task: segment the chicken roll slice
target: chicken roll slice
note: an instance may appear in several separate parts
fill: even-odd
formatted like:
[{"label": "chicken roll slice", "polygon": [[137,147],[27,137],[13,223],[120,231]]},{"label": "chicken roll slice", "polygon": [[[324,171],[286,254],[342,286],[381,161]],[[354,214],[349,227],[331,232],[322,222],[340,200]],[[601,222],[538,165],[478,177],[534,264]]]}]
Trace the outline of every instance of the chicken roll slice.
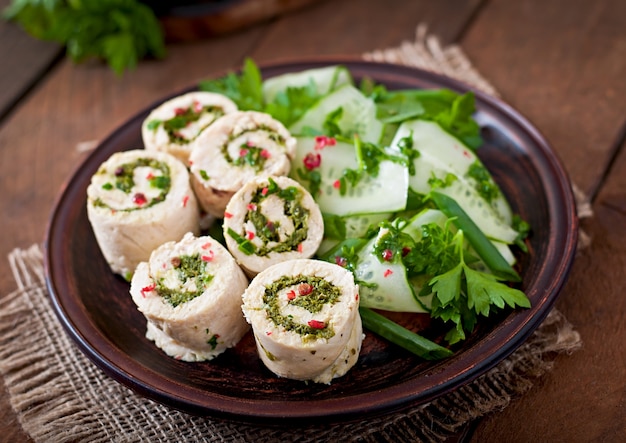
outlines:
[{"label": "chicken roll slice", "polygon": [[245,184],[231,199],[224,214],[223,230],[228,249],[249,276],[254,276],[271,265],[285,260],[313,257],[322,240],[324,232],[322,214],[310,193],[297,182],[287,177],[258,177]]},{"label": "chicken roll slice", "polygon": [[142,124],[142,136],[145,149],[168,152],[188,165],[191,144],[198,136],[202,132],[223,115],[237,111],[237,105],[226,96],[220,94],[208,92],[191,92],[166,101],[152,111]]},{"label": "chicken roll slice", "polygon": [[241,311],[242,295],[248,283],[244,274],[226,248],[209,236],[195,237],[189,232],[181,241],[165,243],[153,252],[148,262],[141,262],[131,282],[130,292],[133,300],[148,321],[146,336],[168,355],[186,361],[197,361],[210,360],[238,343],[249,328]]},{"label": "chicken roll slice", "polygon": [[333,378],[344,375],[357,361],[363,339],[361,320],[358,311],[358,288],[351,273],[337,265],[310,259],[297,259],[275,264],[258,274],[243,295],[243,309],[246,319],[252,326],[259,355],[264,364],[278,376],[299,380],[309,380],[321,383],[330,383]]},{"label": "chicken roll slice", "polygon": [[249,181],[257,176],[278,175],[286,175],[290,172],[291,162],[295,154],[296,141],[282,124],[267,114],[253,111],[238,111],[222,117],[201,134],[194,142],[190,156],[190,168],[192,175],[192,184],[202,208],[210,214],[222,219],[227,204],[233,194]]},{"label": "chicken roll slice", "polygon": [[199,211],[198,204],[190,185],[188,172],[184,164],[170,154],[159,152],[150,152],[143,150],[133,150],[113,154],[108,160],[103,163],[92,177],[91,182],[87,190],[87,214],[99,246],[112,271],[129,280],[137,265],[142,261],[148,260],[152,251],[164,242],[180,240],[186,232],[199,232]]}]

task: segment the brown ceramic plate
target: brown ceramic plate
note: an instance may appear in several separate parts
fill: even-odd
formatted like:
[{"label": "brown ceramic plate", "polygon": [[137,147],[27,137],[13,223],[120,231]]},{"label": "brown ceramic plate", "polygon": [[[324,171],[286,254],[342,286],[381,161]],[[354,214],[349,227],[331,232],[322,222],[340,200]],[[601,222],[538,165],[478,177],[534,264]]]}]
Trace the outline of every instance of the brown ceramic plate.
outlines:
[{"label": "brown ceramic plate", "polygon": [[[145,320],[135,307],[128,293],[129,284],[111,273],[101,255],[86,215],[86,189],[98,166],[114,152],[141,147],[140,125],[150,110],[144,110],[118,129],[100,144],[69,181],[58,201],[49,224],[45,255],[48,284],[54,306],[63,325],[84,353],[108,375],[141,394],[173,407],[196,414],[273,424],[288,418],[287,423],[349,420],[398,410],[431,400],[479,376],[514,351],[544,319],[565,283],[574,256],[577,237],[575,206],[568,178],[556,156],[542,136],[528,121],[502,102],[477,92],[477,119],[483,129],[485,143],[479,154],[503,189],[515,210],[534,227],[529,243],[530,253],[519,261],[523,278],[521,286],[532,302],[532,308],[505,312],[480,324],[478,329],[445,361],[425,362],[368,333],[358,363],[348,374],[329,385],[308,384],[276,377],[266,370],[258,358],[250,334],[237,346],[210,363],[184,363],[168,357],[144,337]],[[356,79],[368,76],[391,88],[449,88],[463,93],[467,86],[435,74],[411,68],[358,61],[328,59],[272,65],[262,69],[264,77],[337,63],[346,65]],[[442,332],[419,317],[404,317],[405,321],[432,338],[438,338]]]}]

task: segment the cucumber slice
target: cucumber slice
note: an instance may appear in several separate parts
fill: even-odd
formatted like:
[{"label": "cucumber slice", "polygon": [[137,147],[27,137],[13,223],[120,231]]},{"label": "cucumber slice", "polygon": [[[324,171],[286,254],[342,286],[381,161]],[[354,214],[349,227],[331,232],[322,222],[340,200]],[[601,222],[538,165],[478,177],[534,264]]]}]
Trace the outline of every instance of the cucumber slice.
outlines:
[{"label": "cucumber slice", "polygon": [[390,219],[393,213],[375,213],[373,214],[368,214],[353,216],[349,216],[344,218],[346,229],[346,238],[364,238],[370,226],[377,225],[381,222]]},{"label": "cucumber slice", "polygon": [[343,85],[323,98],[311,108],[296,122],[289,129],[293,135],[302,135],[307,127],[322,131],[324,122],[329,114],[341,107],[343,112],[338,124],[342,134],[348,134],[351,138],[352,134],[358,134],[361,140],[372,143],[378,143],[382,135],[383,125],[376,117],[376,106],[372,99],[366,97],[352,85]]},{"label": "cucumber slice", "polygon": [[347,84],[352,84],[352,78],[347,68],[337,65],[307,70],[294,73],[289,73],[270,78],[264,81],[262,87],[264,99],[268,102],[273,101],[278,93],[285,91],[291,87],[305,87],[312,83],[316,85],[317,91],[320,95],[325,95],[342,85]]},{"label": "cucumber slice", "polygon": [[495,240],[509,244],[513,243],[517,237],[518,233],[511,227],[504,222],[487,202],[472,188],[467,187],[462,181],[458,180],[445,187],[437,188],[437,191],[454,199],[457,203],[474,222],[489,240]]},{"label": "cucumber slice", "polygon": [[415,174],[409,177],[409,186],[412,191],[421,194],[428,194],[432,188],[429,182],[433,177],[445,181],[448,174],[453,174],[457,178],[447,186],[438,188],[439,192],[453,198],[478,226],[488,238],[510,244],[516,239],[518,233],[509,225],[512,218],[512,211],[501,191],[491,203],[481,196],[477,190],[477,181],[467,175],[471,165],[477,161],[482,165],[476,155],[455,138],[446,132],[435,122],[416,120],[402,124],[397,133],[391,146],[396,149],[401,139],[413,133],[413,148],[419,151],[420,155],[414,159]]},{"label": "cucumber slice", "polygon": [[443,228],[448,218],[444,213],[436,209],[427,208],[416,214],[402,230],[404,232],[410,235],[415,241],[419,241],[422,237],[422,232],[421,227],[431,223],[435,223]]},{"label": "cucumber slice", "polygon": [[297,144],[296,155],[289,175],[300,183],[310,191],[309,183],[300,175],[299,170],[304,170],[304,160],[307,154],[311,153],[320,155],[321,161],[320,166],[315,169],[321,176],[320,192],[313,196],[319,205],[322,212],[342,216],[395,212],[405,209],[408,191],[408,172],[405,166],[391,161],[381,161],[377,177],[367,176],[363,177],[355,187],[349,186],[345,195],[341,195],[339,190],[334,185],[336,181],[342,177],[344,169],[356,169],[358,164],[354,145],[339,141],[333,146],[328,146],[320,150],[315,150],[315,137],[300,137]]},{"label": "cucumber slice", "polygon": [[516,259],[509,245],[505,243],[493,240],[492,239],[492,243],[498,251],[507,262],[511,266],[516,263]]},{"label": "cucumber slice", "polygon": [[360,285],[360,306],[391,311],[404,312],[424,313],[428,312],[427,308],[418,301],[411,284],[408,280],[405,266],[401,263],[394,263],[380,262],[373,252],[376,244],[380,237],[387,232],[382,228],[377,237],[371,240],[359,253],[359,261],[354,274],[356,279],[364,283]]},{"label": "cucumber slice", "polygon": [[[403,123],[399,128],[390,146],[396,147],[400,140],[413,132],[413,148],[420,152],[423,161],[427,163],[421,168],[419,173],[412,177],[411,188],[417,192],[426,194],[430,188],[427,184],[428,179],[431,178],[429,164],[436,165],[443,175],[449,172],[455,175],[469,187],[476,189],[479,183],[468,175],[469,169],[475,162],[484,167],[482,163],[475,153],[463,145],[463,143],[444,130],[435,122],[420,120],[414,120]],[[506,224],[510,225],[512,220],[512,211],[502,192],[498,189],[498,194],[490,203],[496,213]],[[419,157],[415,162],[420,162]],[[492,178],[491,182],[495,185]]]}]

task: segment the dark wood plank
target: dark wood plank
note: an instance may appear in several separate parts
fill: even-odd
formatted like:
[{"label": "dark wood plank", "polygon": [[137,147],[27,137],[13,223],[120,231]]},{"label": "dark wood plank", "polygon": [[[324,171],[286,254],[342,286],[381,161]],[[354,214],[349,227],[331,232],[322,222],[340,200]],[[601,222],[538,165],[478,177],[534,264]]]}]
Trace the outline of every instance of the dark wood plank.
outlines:
[{"label": "dark wood plank", "polygon": [[443,43],[451,42],[459,35],[482,4],[482,0],[433,2],[423,1],[408,2],[395,0],[384,2],[373,0],[335,0],[324,2],[297,12],[277,21],[260,42],[253,55],[258,60],[268,60],[325,55],[349,55],[356,56],[371,50],[397,46],[403,41],[414,39],[417,23],[428,24],[430,32],[437,35]]},{"label": "dark wood plank", "polygon": [[[617,0],[600,2],[538,1],[509,2],[504,0],[495,0],[486,6],[461,43],[477,67],[501,92],[505,99],[529,117],[551,141],[574,181],[585,190],[591,190],[602,174],[626,113],[626,84],[623,80],[626,69],[626,3]],[[556,359],[553,370],[538,380],[535,387],[500,413],[494,414],[481,422],[473,434],[471,442],[586,441],[626,441],[626,411],[624,407],[626,371],[626,348],[623,344],[625,335],[626,300],[623,295],[626,260],[626,155],[621,152],[594,205],[595,217],[582,223],[583,228],[592,238],[591,246],[578,256],[565,291],[556,305],[581,333],[583,349],[569,356],[563,355]]]},{"label": "dark wood plank", "polygon": [[[0,60],[3,60],[3,66],[0,70],[0,121],[20,100],[37,82],[48,70],[63,53],[63,48],[54,43],[40,41],[31,37],[15,24],[0,19]],[[0,0],[0,13],[10,4],[10,0]]]},{"label": "dark wood plank", "polygon": [[555,0],[548,1],[532,0],[513,2],[496,0],[489,3],[461,43],[463,47],[477,67],[494,85],[511,105],[519,109],[540,128],[553,144],[575,182],[586,191],[602,168],[604,157],[626,113],[626,83],[623,79],[626,74],[626,2],[615,0],[598,2]]}]

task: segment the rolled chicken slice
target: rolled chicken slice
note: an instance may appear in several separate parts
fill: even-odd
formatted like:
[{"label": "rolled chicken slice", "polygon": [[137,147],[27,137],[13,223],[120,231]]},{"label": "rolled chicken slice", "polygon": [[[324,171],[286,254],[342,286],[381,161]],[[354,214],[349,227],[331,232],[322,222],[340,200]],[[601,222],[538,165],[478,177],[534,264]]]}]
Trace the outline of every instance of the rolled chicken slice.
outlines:
[{"label": "rolled chicken slice", "polygon": [[203,209],[214,217],[222,218],[227,204],[234,193],[246,183],[257,176],[286,175],[290,172],[291,162],[295,154],[296,140],[282,124],[267,114],[253,111],[238,111],[223,116],[200,134],[193,144],[189,159],[193,188]]},{"label": "rolled chicken slice", "polygon": [[167,152],[177,157],[187,165],[189,160],[192,142],[209,126],[222,116],[237,111],[237,105],[225,95],[209,92],[190,92],[166,101],[153,110],[142,124],[142,136],[145,149]]},{"label": "rolled chicken slice", "polygon": [[358,311],[359,302],[358,289],[350,272],[334,264],[310,259],[298,259],[275,264],[260,273],[254,278],[243,296],[243,313],[252,327],[259,355],[266,367],[278,376],[298,380],[309,380],[320,383],[330,383],[332,379],[343,375],[357,362],[363,338],[361,320]]},{"label": "rolled chicken slice", "polygon": [[99,246],[112,271],[129,280],[139,263],[148,260],[152,251],[164,242],[181,239],[186,232],[198,233],[199,227],[199,208],[190,184],[188,172],[184,164],[172,155],[162,152],[150,152],[143,150],[132,150],[114,154],[102,164],[93,176],[87,190],[87,214]]},{"label": "rolled chicken slice", "polygon": [[315,254],[323,238],[324,230],[322,215],[319,208],[309,192],[296,181],[283,176],[259,177],[248,182],[232,197],[226,208],[223,225],[224,235],[228,249],[247,274],[252,277],[273,264],[291,259],[310,258]]},{"label": "rolled chicken slice", "polygon": [[185,361],[201,361],[210,360],[237,344],[249,329],[241,310],[242,296],[248,284],[246,277],[226,248],[210,236],[196,237],[188,232],[180,242],[169,242],[162,245],[153,252],[148,262],[143,262],[139,264],[131,282],[130,292],[133,300],[148,321],[146,336],[169,356]]}]

